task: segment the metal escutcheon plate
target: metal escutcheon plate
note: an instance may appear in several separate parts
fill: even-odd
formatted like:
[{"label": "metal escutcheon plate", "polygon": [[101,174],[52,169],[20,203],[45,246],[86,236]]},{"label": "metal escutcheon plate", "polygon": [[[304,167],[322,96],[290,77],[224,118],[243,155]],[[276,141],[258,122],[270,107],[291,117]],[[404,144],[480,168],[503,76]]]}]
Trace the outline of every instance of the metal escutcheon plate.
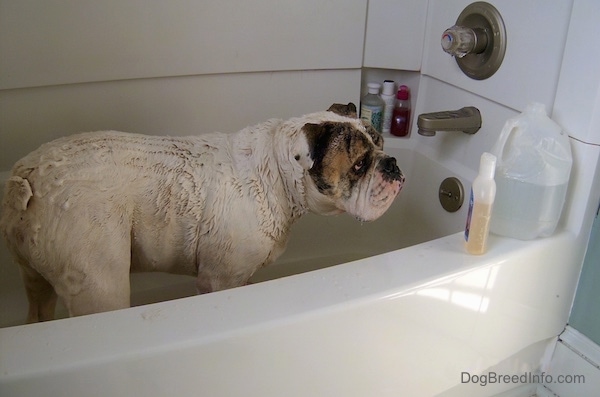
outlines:
[{"label": "metal escutcheon plate", "polygon": [[463,186],[459,179],[455,177],[450,177],[443,180],[440,186],[438,196],[439,194],[439,200],[442,206],[446,211],[450,212],[454,212],[458,211],[461,207],[463,203],[464,199],[464,191]]},{"label": "metal escutcheon plate", "polygon": [[507,37],[504,22],[498,10],[492,5],[488,3],[479,1],[471,4],[463,10],[456,21],[456,25],[465,26],[474,29],[480,29],[486,32],[488,40],[487,46],[483,52],[476,54],[472,53],[460,58],[456,58],[456,61],[463,72],[472,79],[481,80],[491,77],[501,66],[506,50]]}]

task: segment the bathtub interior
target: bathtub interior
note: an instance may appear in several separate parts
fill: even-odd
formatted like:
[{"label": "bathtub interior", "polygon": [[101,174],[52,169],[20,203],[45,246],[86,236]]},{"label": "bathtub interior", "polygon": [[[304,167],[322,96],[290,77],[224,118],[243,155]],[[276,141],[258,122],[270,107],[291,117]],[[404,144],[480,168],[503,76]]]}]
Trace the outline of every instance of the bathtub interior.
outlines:
[{"label": "bathtub interior", "polygon": [[[389,210],[377,221],[361,223],[346,214],[328,217],[308,214],[295,224],[285,253],[272,265],[258,271],[251,280],[252,284],[316,270],[409,247],[413,245],[458,232],[463,228],[466,217],[466,202],[456,213],[449,213],[441,207],[438,197],[439,185],[443,179],[452,176],[460,178],[466,190],[471,186],[468,179],[444,168],[435,161],[416,151],[406,148],[392,148],[385,151],[397,159],[398,164],[407,178],[404,188]],[[194,277],[158,273],[138,273],[131,275],[131,300],[133,306],[138,306],[196,295]],[[27,310],[27,301],[18,268],[12,260],[3,241],[0,248],[0,327],[19,325],[23,323]],[[56,319],[68,317],[67,310],[59,303],[56,312]]]},{"label": "bathtub interior", "polygon": [[388,211],[376,221],[362,223],[345,214],[327,217],[309,214],[302,218],[294,225],[286,251],[273,265],[260,270],[253,276],[252,280],[258,282],[320,269],[401,249],[457,232],[463,228],[466,217],[466,203],[457,212],[449,213],[442,208],[438,198],[439,185],[447,177],[459,177],[467,190],[470,186],[470,182],[416,151],[405,148],[401,149],[386,149],[387,153],[395,157],[400,168],[407,178],[403,189]]}]

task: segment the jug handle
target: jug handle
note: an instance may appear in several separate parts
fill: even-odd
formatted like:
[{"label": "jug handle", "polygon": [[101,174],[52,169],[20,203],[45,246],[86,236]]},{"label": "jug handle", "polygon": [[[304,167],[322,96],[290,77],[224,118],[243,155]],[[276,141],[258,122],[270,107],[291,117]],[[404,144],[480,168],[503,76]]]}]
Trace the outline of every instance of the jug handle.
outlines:
[{"label": "jug handle", "polygon": [[491,151],[497,158],[497,164],[502,162],[503,156],[504,148],[509,137],[515,128],[517,128],[519,120],[514,118],[507,120],[504,126],[497,141],[493,147]]}]

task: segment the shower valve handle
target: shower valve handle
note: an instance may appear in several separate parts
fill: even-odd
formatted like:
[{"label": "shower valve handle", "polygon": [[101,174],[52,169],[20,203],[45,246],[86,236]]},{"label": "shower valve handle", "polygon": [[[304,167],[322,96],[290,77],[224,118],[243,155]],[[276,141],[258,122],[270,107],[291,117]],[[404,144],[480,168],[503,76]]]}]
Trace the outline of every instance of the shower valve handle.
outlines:
[{"label": "shower valve handle", "polygon": [[455,25],[450,28],[446,29],[442,35],[441,41],[441,45],[444,51],[457,58],[461,58],[468,54],[478,54],[484,52],[488,43],[488,39],[485,30],[478,28],[472,28]]},{"label": "shower valve handle", "polygon": [[498,10],[492,5],[484,1],[476,1],[470,4],[461,12],[453,26],[443,32],[441,39],[441,45],[444,51],[453,56],[461,71],[470,78],[477,80],[484,80],[495,74],[502,64],[506,48],[506,32],[503,20]]}]

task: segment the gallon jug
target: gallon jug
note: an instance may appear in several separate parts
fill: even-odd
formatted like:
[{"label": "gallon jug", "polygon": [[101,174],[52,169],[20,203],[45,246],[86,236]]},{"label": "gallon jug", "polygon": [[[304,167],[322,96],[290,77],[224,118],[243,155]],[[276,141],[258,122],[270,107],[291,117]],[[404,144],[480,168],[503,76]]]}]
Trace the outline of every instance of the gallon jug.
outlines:
[{"label": "gallon jug", "polygon": [[490,225],[490,231],[496,234],[526,240],[552,235],[558,223],[565,200],[572,162],[569,138],[562,128],[548,117],[543,104],[533,103],[520,116],[507,120],[496,143],[491,151],[497,158],[496,175],[497,192]]}]

